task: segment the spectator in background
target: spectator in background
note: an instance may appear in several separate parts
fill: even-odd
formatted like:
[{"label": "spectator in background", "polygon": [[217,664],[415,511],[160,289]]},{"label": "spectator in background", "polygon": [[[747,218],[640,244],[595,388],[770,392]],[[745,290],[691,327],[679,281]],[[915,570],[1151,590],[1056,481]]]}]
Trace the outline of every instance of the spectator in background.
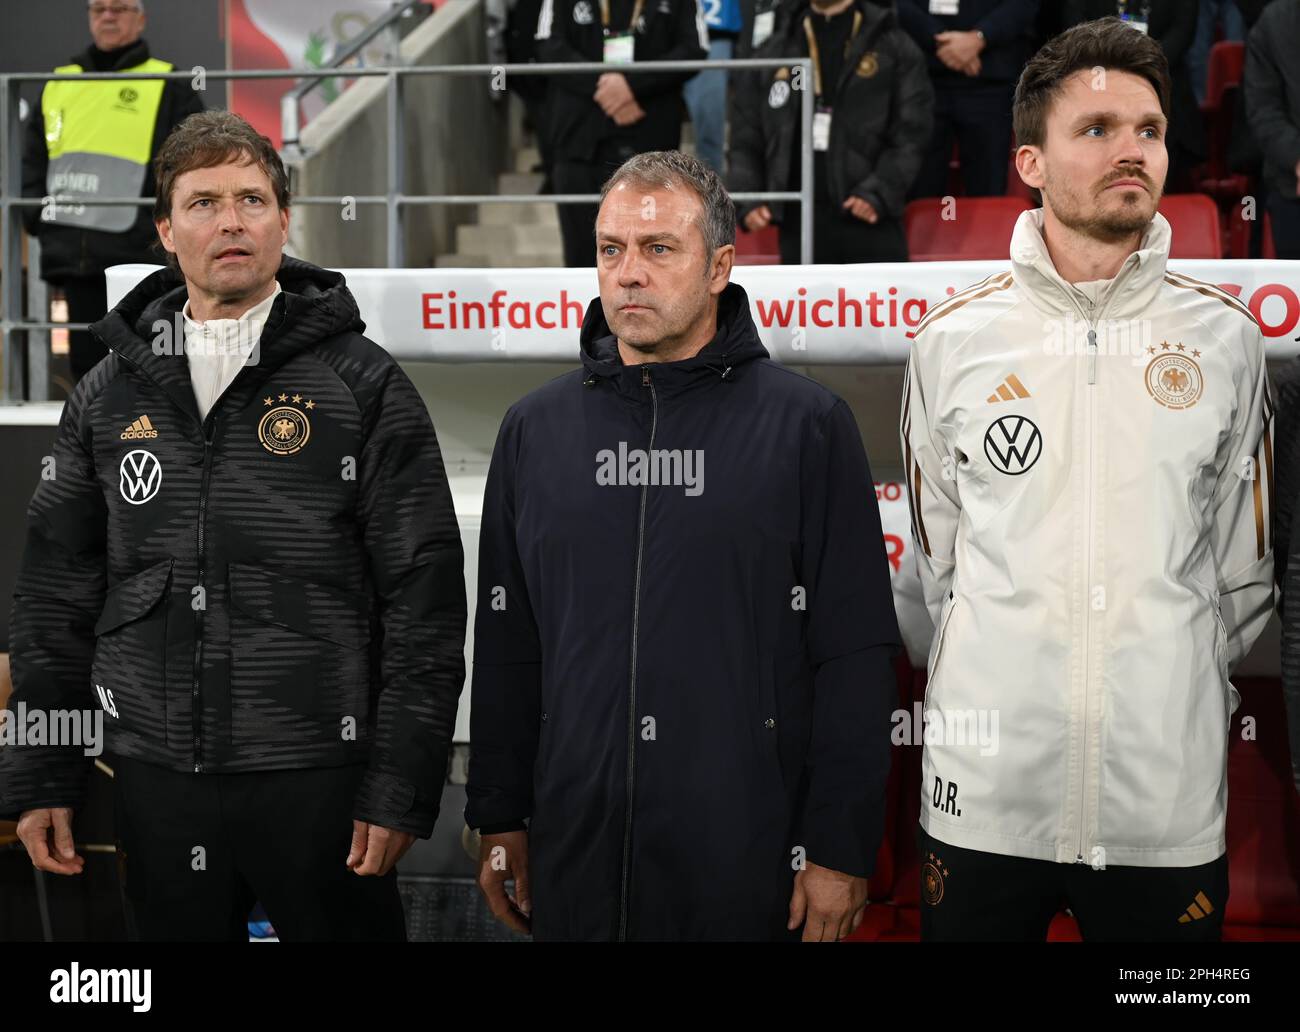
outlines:
[{"label": "spectator in background", "polygon": [[[515,75],[508,78],[509,88],[518,95],[524,107],[526,119],[537,141],[540,159],[540,170],[545,178],[540,193],[552,193],[550,180],[551,170],[551,135],[548,129],[547,102],[548,87],[546,77],[539,75]],[[527,64],[537,61],[535,36],[542,0],[511,0],[506,10],[503,38],[504,59],[511,64]]]},{"label": "spectator in background", "polygon": [[[754,57],[812,57],[815,100],[813,139],[814,207],[813,211],[814,263],[836,263],[908,260],[901,218],[907,192],[919,168],[931,135],[934,95],[921,52],[899,25],[892,10],[864,0],[812,0],[778,25],[775,33]],[[802,126],[799,92],[792,87],[792,69],[781,67],[737,74],[734,94],[728,183],[731,191],[800,190]],[[782,263],[801,263],[798,204],[752,203],[740,205],[740,224],[751,232],[779,223]]]},{"label": "spectator in background", "polygon": [[[685,84],[683,93],[694,130],[696,155],[707,164],[721,177],[724,172],[724,158],[728,72],[720,69],[700,72]],[[708,37],[708,56],[710,60],[726,60],[733,57],[742,26],[740,0],[706,0],[703,6]]]},{"label": "spectator in background", "polygon": [[1199,0],[1199,8],[1194,38],[1185,58],[1193,91],[1198,105],[1205,102],[1210,51],[1215,43],[1215,29],[1221,28],[1224,41],[1242,41],[1244,33],[1242,14],[1234,0]]},{"label": "spectator in background", "polygon": [[1169,155],[1169,170],[1165,193],[1187,192],[1194,189],[1192,173],[1195,166],[1204,161],[1208,153],[1204,121],[1192,87],[1186,59],[1196,33],[1198,4],[1187,0],[1064,0],[1068,26],[1109,16],[1118,16],[1137,30],[1145,32],[1159,43],[1169,64],[1171,77],[1171,112],[1166,143]]},{"label": "spectator in background", "polygon": [[[536,35],[539,62],[604,62],[612,66],[610,72],[555,75],[551,77],[549,98],[553,185],[556,193],[594,194],[623,162],[639,152],[678,149],[681,136],[683,87],[692,72],[636,72],[629,67],[634,61],[706,59],[709,41],[699,0],[543,0]],[[561,204],[559,212],[566,267],[595,266],[595,204]]]},{"label": "spectator in background", "polygon": [[[151,161],[172,129],[189,115],[202,110],[203,103],[187,81],[156,80],[63,82],[47,82],[26,124],[22,172],[24,197],[55,197],[61,203],[23,209],[24,225],[41,243],[40,278],[64,291],[70,323],[90,323],[103,317],[107,309],[105,270],[115,264],[159,261],[156,233],[148,206],[86,206],[74,202],[97,197],[150,197],[156,189]],[[59,74],[90,72],[169,72],[172,64],[152,58],[142,34],[147,23],[142,0],[93,0],[88,6],[91,46],[54,71]],[[108,352],[84,330],[70,333],[71,370],[75,383]]]},{"label": "spectator in background", "polygon": [[1294,46],[1300,38],[1300,0],[1275,0],[1264,11],[1249,36],[1244,79],[1245,103],[1251,129],[1263,152],[1263,183],[1267,192],[1267,209],[1271,217],[1273,241],[1278,258],[1300,259],[1300,66],[1296,60]]},{"label": "spectator in background", "polygon": [[953,137],[957,137],[963,186],[967,196],[995,196],[1004,194],[1012,144],[1011,109],[1015,84],[1031,50],[1033,32],[1039,5],[1038,0],[916,0],[898,0],[898,15],[901,24],[929,58],[929,69],[935,92],[934,126],[929,146],[912,191],[912,197],[946,196]]}]

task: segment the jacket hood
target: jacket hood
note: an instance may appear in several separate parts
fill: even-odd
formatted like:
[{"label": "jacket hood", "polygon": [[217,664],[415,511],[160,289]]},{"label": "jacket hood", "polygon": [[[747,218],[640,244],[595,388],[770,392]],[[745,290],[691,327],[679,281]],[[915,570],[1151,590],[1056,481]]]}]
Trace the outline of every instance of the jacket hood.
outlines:
[{"label": "jacket hood", "polygon": [[[180,273],[168,267],[150,275],[129,292],[103,319],[91,325],[91,331],[126,362],[160,384],[182,408],[197,416],[187,361],[184,357],[182,310],[189,295]],[[259,342],[258,367],[268,375],[289,358],[319,342],[342,333],[365,331],[358,306],[342,274],[284,255],[276,275],[281,288],[270,311]],[[172,334],[167,348],[154,348],[160,331]]]},{"label": "jacket hood", "polygon": [[[669,391],[702,382],[725,381],[753,360],[770,357],[760,338],[752,316],[747,293],[738,283],[730,282],[719,296],[716,333],[709,343],[695,356],[675,362],[653,364],[656,386]],[[621,390],[640,393],[640,372],[645,366],[624,366],[617,348],[617,339],[607,323],[601,300],[598,296],[589,304],[580,335],[581,358],[588,375],[584,380],[585,385],[594,386],[601,381],[608,381]]]},{"label": "jacket hood", "polygon": [[[1043,236],[1044,209],[1039,208],[1022,212],[1013,230],[1010,252],[1012,274],[1015,281],[1038,307],[1054,312],[1076,312],[1076,290],[1056,271]],[[1110,318],[1145,309],[1155,298],[1164,277],[1172,238],[1170,224],[1158,211],[1144,233],[1138,249],[1128,256],[1108,288],[1102,304]]]}]

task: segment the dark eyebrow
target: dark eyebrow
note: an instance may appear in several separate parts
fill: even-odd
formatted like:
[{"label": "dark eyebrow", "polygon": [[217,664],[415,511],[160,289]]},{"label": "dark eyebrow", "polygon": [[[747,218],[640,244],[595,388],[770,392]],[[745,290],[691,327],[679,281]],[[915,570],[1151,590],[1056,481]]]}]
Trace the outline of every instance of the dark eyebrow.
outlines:
[{"label": "dark eyebrow", "polygon": [[[667,242],[679,245],[682,243],[681,238],[670,232],[664,231],[649,236],[641,240],[641,244],[649,244]],[[622,238],[609,232],[597,230],[597,241],[622,244],[624,242]]]},{"label": "dark eyebrow", "polygon": [[[1115,125],[1119,120],[1113,112],[1105,111],[1089,112],[1079,116],[1072,123],[1073,127],[1078,129],[1093,125]],[[1148,112],[1139,120],[1142,125],[1157,125],[1163,127],[1167,126],[1168,120],[1161,112]]]},{"label": "dark eyebrow", "polygon": [[[185,197],[190,201],[201,199],[210,199],[217,198],[223,195],[221,191],[207,190],[194,190]],[[252,194],[265,197],[269,194],[263,187],[248,185],[234,191],[237,196],[246,196]]]}]

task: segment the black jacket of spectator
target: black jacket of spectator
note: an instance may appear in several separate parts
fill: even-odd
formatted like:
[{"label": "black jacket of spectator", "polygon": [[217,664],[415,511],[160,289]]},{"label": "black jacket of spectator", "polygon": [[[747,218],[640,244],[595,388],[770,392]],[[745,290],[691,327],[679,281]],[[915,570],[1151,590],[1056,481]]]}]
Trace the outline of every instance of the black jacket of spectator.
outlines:
[{"label": "black jacket of spectator", "polygon": [[[610,64],[610,71],[623,73],[636,100],[645,111],[645,117],[631,126],[619,127],[594,101],[598,73],[555,74],[550,80],[551,130],[555,158],[591,161],[601,141],[618,135],[637,152],[674,148],[679,144],[682,115],[682,86],[695,73],[638,71],[632,66]],[[634,33],[634,62],[661,60],[706,60],[709,40],[698,0],[646,0],[642,16],[644,30]],[[537,28],[536,55],[539,62],[600,62],[603,58],[604,40],[598,0],[543,0]],[[610,29],[620,34],[629,27],[635,0],[610,0]]]},{"label": "black jacket of spectator", "polygon": [[[581,333],[582,365],[515,403],[502,422],[488,474],[480,539],[467,822],[473,828],[500,826],[528,818],[533,933],[537,939],[771,939],[785,937],[798,846],[810,863],[862,877],[872,872],[881,838],[891,712],[898,696],[890,662],[899,641],[870,470],[855,420],[844,402],[822,386],[769,360],[742,288],[732,282],[721,293],[716,337],[694,358],[656,365],[623,365],[599,298],[589,306]],[[708,472],[694,497],[681,486],[599,482],[600,455],[628,448],[707,452]]]},{"label": "black jacket of spectator", "polygon": [[1245,106],[1251,129],[1264,154],[1263,175],[1268,191],[1284,198],[1297,198],[1296,166],[1300,159],[1300,67],[1297,63],[1295,45],[1300,39],[1300,0],[1279,0],[1267,8],[1249,36],[1243,84]]},{"label": "black jacket of spectator", "polygon": [[929,13],[929,0],[898,0],[897,7],[900,24],[928,57],[930,72],[937,81],[964,82],[973,81],[965,75],[951,70],[937,58],[934,36],[945,31],[983,31],[987,47],[980,55],[981,70],[974,82],[1016,82],[1030,54],[1040,0],[962,0],[957,15],[934,15]]},{"label": "black jacket of spectator", "polygon": [[[1188,173],[1192,164],[1205,158],[1208,148],[1203,117],[1194,93],[1184,58],[1195,37],[1198,5],[1184,0],[1150,0],[1148,34],[1159,43],[1168,61],[1171,80],[1171,92],[1167,146],[1170,158],[1170,188],[1187,189],[1191,183],[1179,181],[1179,172]],[[1066,0],[1067,26],[1117,14],[1115,0]]]},{"label": "black jacket of spectator", "polygon": [[[41,244],[41,279],[54,283],[99,275],[114,264],[161,261],[161,251],[154,248],[157,237],[150,206],[141,206],[135,222],[126,232],[116,233],[41,222],[39,206],[23,208],[23,222],[29,234],[37,236]],[[46,178],[49,163],[43,114],[38,96],[26,123],[22,169],[23,196],[40,198],[47,195]],[[185,80],[167,80],[162,91],[150,154],[155,156],[171,130],[191,114],[204,110],[201,98]],[[151,57],[146,41],[142,39],[128,46],[107,53],[92,46],[69,60],[88,71],[112,72],[135,67]],[[147,169],[140,196],[154,196],[156,186],[152,161]]]},{"label": "black jacket of spectator", "polygon": [[[899,25],[892,11],[862,0],[856,0],[864,19],[843,63],[832,101],[833,117],[827,157],[831,199],[838,206],[851,195],[867,200],[882,216],[901,217],[908,190],[919,169],[931,136],[934,96],[922,54]],[[800,155],[799,91],[787,89],[793,69],[779,67],[735,74],[730,141],[728,187],[732,191],[788,190],[793,163]],[[808,4],[786,19],[754,57],[803,57],[809,54],[802,20]],[[737,205],[739,219],[759,205],[752,202]],[[785,205],[775,202],[768,205],[778,223]],[[784,94],[784,102],[772,103]]]}]

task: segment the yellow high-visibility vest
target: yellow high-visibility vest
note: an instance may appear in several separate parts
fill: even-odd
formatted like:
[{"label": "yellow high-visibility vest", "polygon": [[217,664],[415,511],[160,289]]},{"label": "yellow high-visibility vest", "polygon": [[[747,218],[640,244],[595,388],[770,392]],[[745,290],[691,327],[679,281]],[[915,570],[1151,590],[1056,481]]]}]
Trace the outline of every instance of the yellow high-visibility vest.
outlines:
[{"label": "yellow high-visibility vest", "polygon": [[[127,80],[52,81],[45,84],[41,100],[49,162],[46,181],[46,193],[57,202],[43,207],[42,221],[109,232],[123,232],[136,221],[139,206],[90,206],[74,203],[83,198],[140,196],[146,175],[165,79]],[[152,58],[123,71],[169,72],[174,65]],[[80,74],[85,70],[78,64],[56,67],[55,74]]]}]

